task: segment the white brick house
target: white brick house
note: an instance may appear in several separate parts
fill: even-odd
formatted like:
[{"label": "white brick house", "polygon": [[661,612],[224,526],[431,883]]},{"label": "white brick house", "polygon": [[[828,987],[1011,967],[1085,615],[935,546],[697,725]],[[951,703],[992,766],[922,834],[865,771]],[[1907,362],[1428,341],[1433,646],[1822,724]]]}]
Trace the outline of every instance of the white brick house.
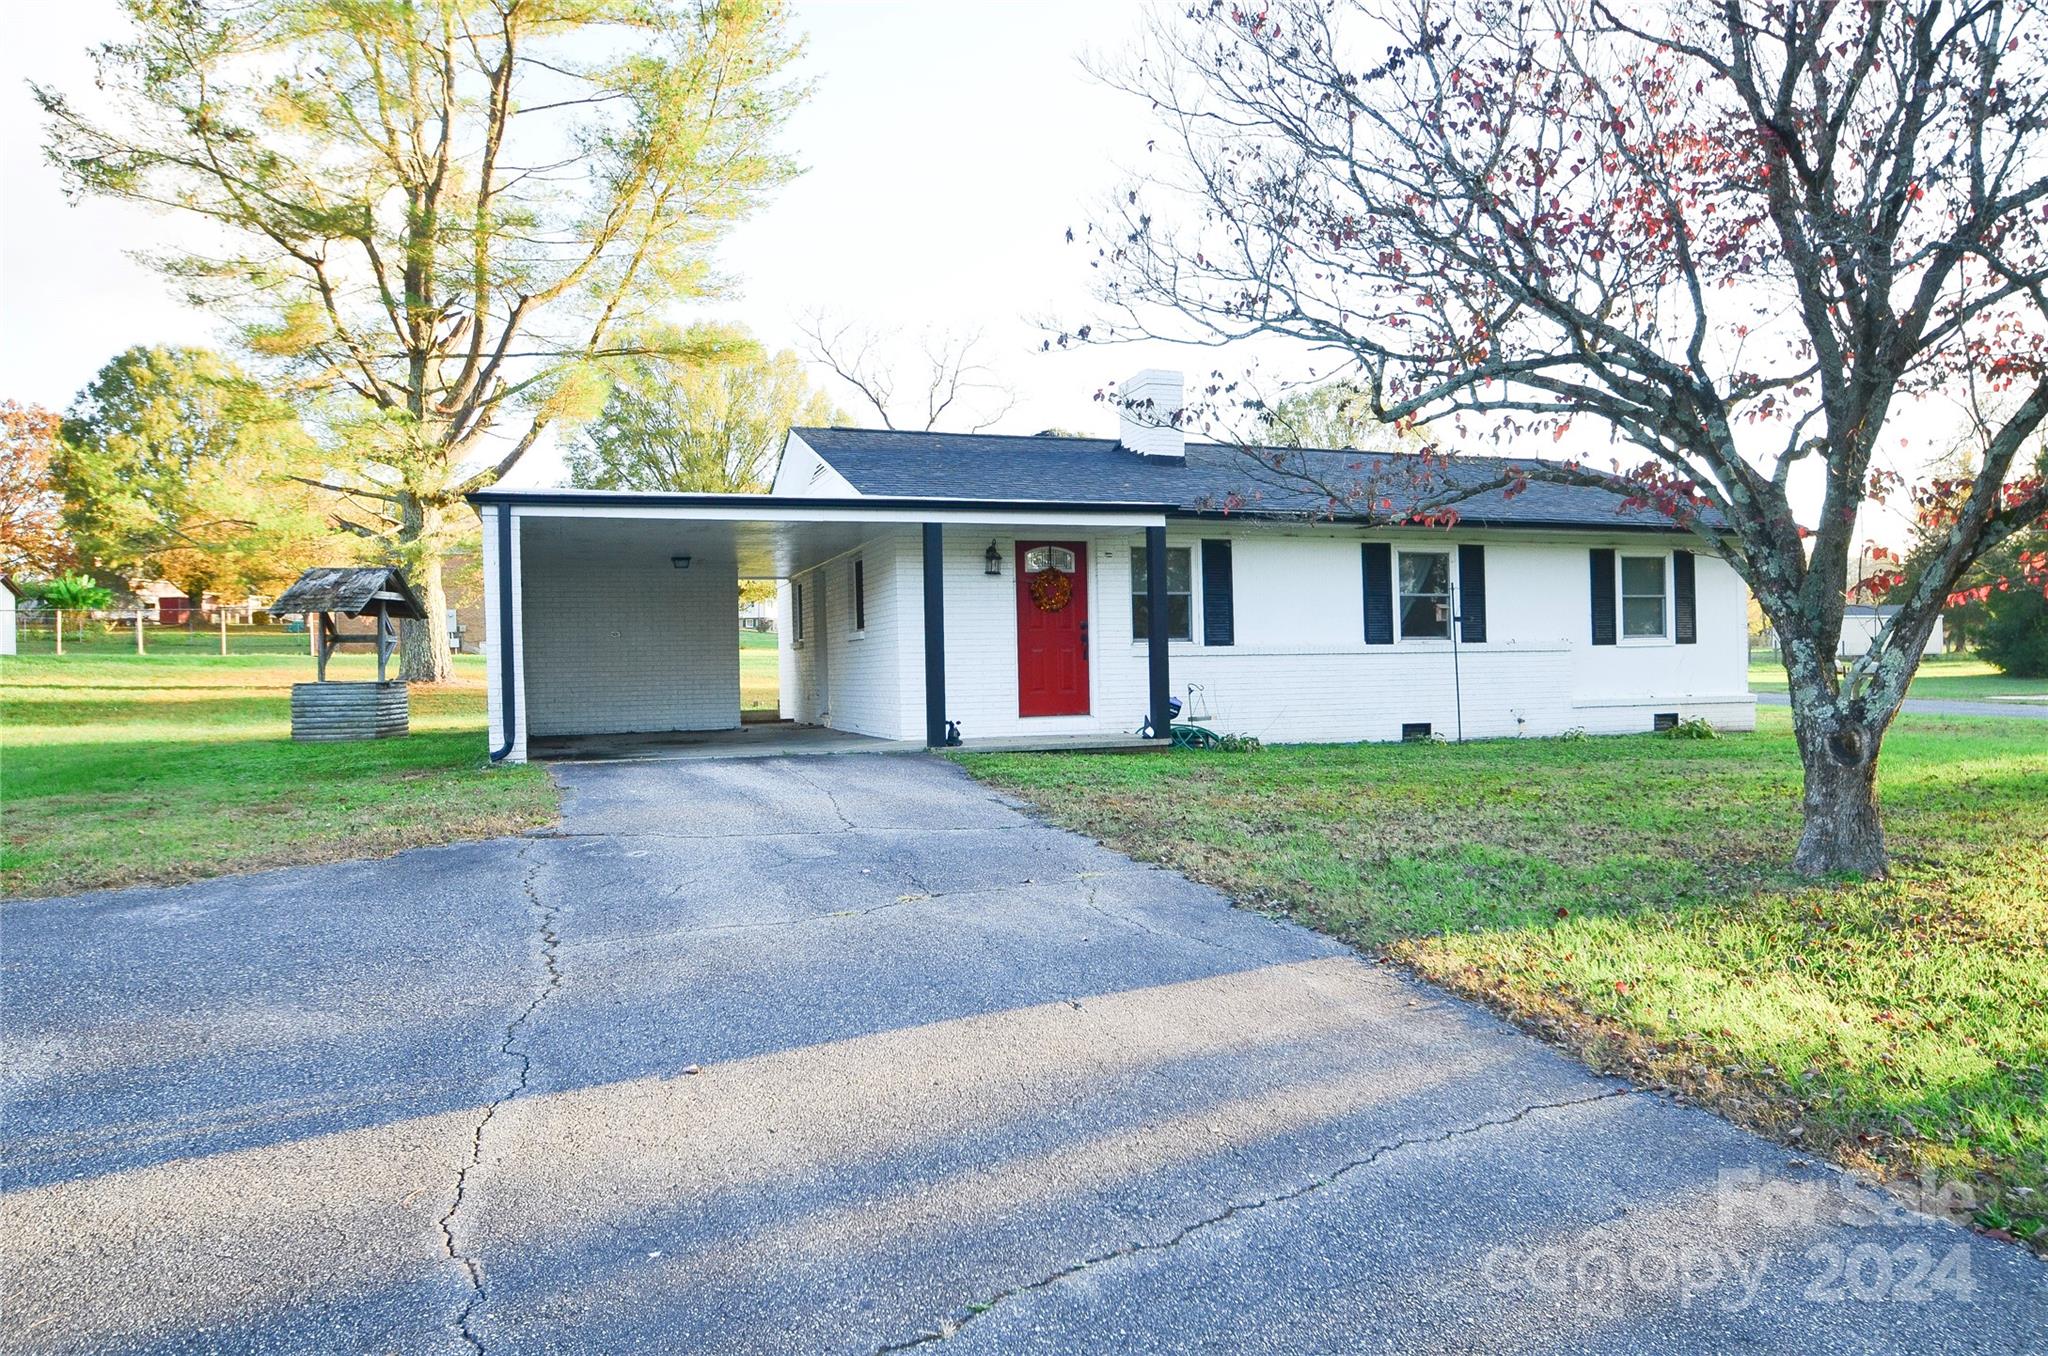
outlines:
[{"label": "white brick house", "polygon": [[[521,759],[561,737],[737,728],[741,707],[732,609],[739,579],[778,579],[782,717],[890,741],[941,742],[953,723],[969,745],[987,739],[1094,739],[1128,735],[1177,696],[1205,726],[1280,741],[1390,740],[1424,732],[1478,738],[1635,731],[1698,715],[1726,728],[1751,728],[1744,587],[1730,568],[1669,522],[1594,490],[1538,485],[1518,496],[1474,495],[1453,527],[1383,527],[1307,511],[1274,484],[1227,514],[1213,507],[1244,491],[1247,461],[1237,449],[1182,443],[1178,430],[1126,417],[1120,439],[946,435],[839,429],[793,430],[770,496],[490,490],[472,496],[484,518],[493,756]],[[1494,476],[1499,462],[1458,460],[1453,475]]]}]

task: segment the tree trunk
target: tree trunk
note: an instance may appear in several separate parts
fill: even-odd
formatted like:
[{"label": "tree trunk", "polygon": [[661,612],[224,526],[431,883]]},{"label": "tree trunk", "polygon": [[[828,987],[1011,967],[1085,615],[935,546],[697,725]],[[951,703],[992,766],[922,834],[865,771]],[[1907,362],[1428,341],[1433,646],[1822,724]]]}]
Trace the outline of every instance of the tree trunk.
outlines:
[{"label": "tree trunk", "polygon": [[[1837,875],[1881,876],[1886,866],[1886,849],[1876,793],[1876,766],[1882,732],[1848,721],[1822,696],[1822,711],[1795,710],[1795,729],[1804,767],[1803,832],[1793,863],[1795,871],[1810,877]],[[1795,694],[1795,708],[1804,705]]]},{"label": "tree trunk", "polygon": [[400,552],[409,580],[427,615],[423,621],[402,621],[400,641],[401,677],[408,682],[445,682],[452,677],[446,626],[446,599],[441,576],[441,510],[407,495],[401,505]]}]

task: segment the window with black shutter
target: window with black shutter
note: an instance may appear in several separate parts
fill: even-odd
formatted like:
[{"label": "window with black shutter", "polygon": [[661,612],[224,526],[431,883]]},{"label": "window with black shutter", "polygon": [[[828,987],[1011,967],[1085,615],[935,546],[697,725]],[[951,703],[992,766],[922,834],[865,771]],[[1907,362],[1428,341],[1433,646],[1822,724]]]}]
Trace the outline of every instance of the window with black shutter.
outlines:
[{"label": "window with black shutter", "polygon": [[865,621],[864,561],[857,557],[853,563],[854,631],[865,631]]},{"label": "window with black shutter", "polygon": [[1364,638],[1367,644],[1392,644],[1394,639],[1393,626],[1393,584],[1391,547],[1385,543],[1365,543],[1362,547]]},{"label": "window with black shutter", "polygon": [[1616,612],[1616,553],[1612,548],[1590,549],[1591,636],[1593,645],[1615,645],[1617,641]]},{"label": "window with black shutter", "polygon": [[1675,639],[1677,644],[1697,644],[1697,616],[1695,558],[1690,551],[1675,551],[1673,557],[1673,570],[1675,617]]},{"label": "window with black shutter", "polygon": [[1452,555],[1447,551],[1401,549],[1396,554],[1396,614],[1400,639],[1450,638]]},{"label": "window with black shutter", "polygon": [[[1168,640],[1192,641],[1193,583],[1192,548],[1184,546],[1169,546],[1165,550]],[[1134,641],[1144,641],[1149,636],[1149,554],[1147,548],[1138,545],[1131,551],[1132,607],[1132,632]],[[1072,566],[1071,553],[1064,553],[1069,557],[1068,568]]]},{"label": "window with black shutter", "polygon": [[1468,544],[1458,547],[1460,638],[1464,643],[1484,643],[1487,639],[1485,553],[1482,545]]},{"label": "window with black shutter", "polygon": [[1234,644],[1234,588],[1231,541],[1226,540],[1204,540],[1201,544],[1201,576],[1203,599],[1203,643],[1207,646],[1230,646]]}]

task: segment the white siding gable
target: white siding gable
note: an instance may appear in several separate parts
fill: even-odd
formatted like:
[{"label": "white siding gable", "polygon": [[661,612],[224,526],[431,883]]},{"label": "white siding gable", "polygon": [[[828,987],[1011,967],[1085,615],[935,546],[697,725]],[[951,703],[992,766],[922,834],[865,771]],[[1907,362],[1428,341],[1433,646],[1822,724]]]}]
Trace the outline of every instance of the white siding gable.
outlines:
[{"label": "white siding gable", "polygon": [[859,491],[841,474],[828,463],[797,434],[793,432],[788,435],[772,486],[772,493],[779,495],[844,498],[860,497]]}]

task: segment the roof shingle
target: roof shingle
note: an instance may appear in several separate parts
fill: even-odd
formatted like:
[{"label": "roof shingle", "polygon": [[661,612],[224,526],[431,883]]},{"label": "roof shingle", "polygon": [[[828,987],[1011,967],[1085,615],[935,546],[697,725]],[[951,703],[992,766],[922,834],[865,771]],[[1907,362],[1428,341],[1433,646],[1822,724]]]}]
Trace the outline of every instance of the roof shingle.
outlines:
[{"label": "roof shingle", "polygon": [[[1538,459],[1457,456],[1437,471],[1415,455],[1297,449],[1241,449],[1232,445],[1189,443],[1184,461],[1148,458],[1127,450],[1115,439],[975,434],[924,433],[805,426],[792,431],[864,495],[982,499],[1166,503],[1185,513],[1230,511],[1248,516],[1328,512],[1329,499],[1309,477],[1343,490],[1369,482],[1428,487],[1432,496],[1454,486],[1484,484],[1510,467],[1543,465]],[[1603,489],[1532,481],[1513,498],[1496,489],[1480,492],[1455,504],[1461,522],[1475,525],[1680,530],[1653,508],[1623,509],[1621,499]],[[1258,459],[1279,452],[1285,469],[1278,472]],[[1395,491],[1396,508],[1407,508]],[[1340,510],[1336,517],[1361,516]]]},{"label": "roof shingle", "polygon": [[365,567],[316,567],[306,570],[268,609],[274,616],[307,612],[336,612],[353,617],[367,610],[382,610],[395,617],[424,620],[426,613],[401,571],[389,567],[369,566]]}]

